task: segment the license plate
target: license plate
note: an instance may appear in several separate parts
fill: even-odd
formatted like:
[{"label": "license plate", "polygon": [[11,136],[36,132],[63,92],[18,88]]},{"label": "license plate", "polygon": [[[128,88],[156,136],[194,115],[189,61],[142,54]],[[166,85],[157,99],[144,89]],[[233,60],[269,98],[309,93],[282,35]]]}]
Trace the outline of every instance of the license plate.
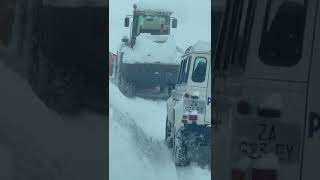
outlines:
[{"label": "license plate", "polygon": [[256,120],[238,119],[233,120],[233,158],[236,159],[246,156],[252,159],[258,159],[262,157],[266,154],[271,153],[277,155],[280,162],[293,163],[298,163],[300,160],[301,132],[301,128],[300,126],[282,122],[267,120]]},{"label": "license plate", "polygon": [[200,113],[203,113],[203,108],[202,107],[192,106],[185,106],[185,111],[190,112],[194,110],[197,110],[199,114]]},{"label": "license plate", "polygon": [[184,107],[185,111],[192,112],[190,111],[196,110],[199,112],[197,113],[202,113],[204,112],[205,102],[193,100],[185,100],[184,103]]}]

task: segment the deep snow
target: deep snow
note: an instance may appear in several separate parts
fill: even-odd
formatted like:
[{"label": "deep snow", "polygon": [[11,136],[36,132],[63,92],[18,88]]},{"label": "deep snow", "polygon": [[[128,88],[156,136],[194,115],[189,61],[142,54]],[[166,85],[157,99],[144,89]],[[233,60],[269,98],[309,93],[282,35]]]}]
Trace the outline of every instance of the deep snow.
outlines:
[{"label": "deep snow", "polygon": [[176,48],[176,43],[171,35],[170,35],[164,43],[157,43],[153,41],[150,37],[150,34],[141,34],[137,36],[136,43],[136,44],[133,50],[130,48],[126,48],[126,53],[124,54],[123,61],[127,63],[151,63],[160,62],[164,64],[174,64],[178,65],[179,63],[179,56],[182,56],[178,52]]},{"label": "deep snow", "polygon": [[124,180],[128,179],[137,180],[145,180],[149,179],[156,180],[168,179],[173,180],[207,180],[211,179],[211,174],[210,170],[201,168],[194,164],[189,167],[181,168],[176,168],[171,158],[171,152],[164,143],[165,121],[166,114],[165,103],[164,101],[157,101],[147,100],[140,98],[135,98],[129,99],[124,96],[113,83],[109,83],[109,158],[109,176],[110,180]]}]

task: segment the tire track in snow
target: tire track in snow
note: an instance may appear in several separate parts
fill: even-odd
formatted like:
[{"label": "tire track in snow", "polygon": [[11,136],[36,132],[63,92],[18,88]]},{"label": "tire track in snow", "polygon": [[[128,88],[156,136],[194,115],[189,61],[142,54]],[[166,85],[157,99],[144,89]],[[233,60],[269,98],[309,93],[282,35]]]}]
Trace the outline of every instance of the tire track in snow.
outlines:
[{"label": "tire track in snow", "polygon": [[124,113],[120,110],[114,107],[111,107],[113,111],[112,114],[113,114],[113,118],[116,119],[119,124],[130,132],[140,152],[153,162],[164,163],[168,164],[173,161],[167,157],[170,157],[170,153],[164,142],[159,141],[147,136],[141,128],[136,124],[134,120],[130,115],[129,113]]}]

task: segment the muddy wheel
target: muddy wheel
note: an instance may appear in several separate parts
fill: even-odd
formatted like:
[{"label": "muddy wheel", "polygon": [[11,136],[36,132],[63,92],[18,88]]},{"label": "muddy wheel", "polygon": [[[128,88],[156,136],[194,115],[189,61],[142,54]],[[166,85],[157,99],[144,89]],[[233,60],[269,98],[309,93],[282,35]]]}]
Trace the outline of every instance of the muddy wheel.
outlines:
[{"label": "muddy wheel", "polygon": [[175,163],[176,166],[186,166],[190,163],[189,160],[188,155],[188,151],[187,147],[186,140],[181,130],[179,130],[175,133],[173,143],[173,159]]},{"label": "muddy wheel", "polygon": [[120,89],[123,94],[128,97],[134,97],[135,95],[135,88],[133,84],[127,82],[124,78],[120,77]]},{"label": "muddy wheel", "polygon": [[33,57],[29,66],[29,74],[28,79],[31,86],[33,90],[46,105],[50,108],[58,112],[67,113],[71,113],[80,111],[81,101],[81,97],[80,93],[82,89],[82,86],[80,74],[77,74],[75,70],[73,70],[62,68],[56,66],[52,63],[44,56],[39,49],[37,55]]},{"label": "muddy wheel", "polygon": [[171,132],[171,126],[168,120],[168,115],[166,118],[166,124],[165,139],[166,143],[169,148],[172,148],[173,146],[173,138],[170,136]]}]

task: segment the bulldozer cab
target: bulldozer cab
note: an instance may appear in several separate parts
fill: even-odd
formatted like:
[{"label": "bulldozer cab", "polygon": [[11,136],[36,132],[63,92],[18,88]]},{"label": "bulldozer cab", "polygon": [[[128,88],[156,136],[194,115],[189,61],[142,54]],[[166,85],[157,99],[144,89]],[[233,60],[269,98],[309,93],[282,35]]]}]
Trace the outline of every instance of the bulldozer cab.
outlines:
[{"label": "bulldozer cab", "polygon": [[170,35],[170,31],[171,29],[170,25],[172,22],[172,28],[176,28],[177,24],[177,19],[171,17],[172,13],[170,10],[161,9],[161,11],[159,8],[149,7],[144,4],[138,3],[133,5],[134,9],[133,15],[131,16],[127,16],[125,19],[125,27],[129,27],[130,25],[130,18],[132,18],[130,36],[131,34],[131,46],[133,46],[135,42],[136,37],[140,34],[143,33],[147,33],[153,35]]},{"label": "bulldozer cab", "polygon": [[145,15],[141,14],[136,16],[137,20],[136,20],[138,24],[137,29],[137,34],[144,33],[149,33],[153,35],[168,35],[170,32],[170,18],[169,16],[159,15],[154,14],[156,15],[148,14],[150,15],[143,14]]},{"label": "bulldozer cab", "polygon": [[320,3],[316,0],[228,0],[215,52],[214,81],[213,130],[213,159],[214,179],[225,180],[237,179],[246,180],[266,179],[271,180],[281,179],[302,180],[318,179],[317,164],[320,160],[318,153],[320,146],[318,136],[314,132],[318,132],[319,116],[319,103],[318,99],[319,85],[319,65],[318,61],[320,40],[319,32],[320,28],[319,18]]},{"label": "bulldozer cab", "polygon": [[167,12],[167,13],[162,12],[144,11],[134,11],[132,26],[131,35],[134,40],[139,34],[144,33],[148,33],[152,35],[169,35],[170,33],[170,17],[171,13]]}]

